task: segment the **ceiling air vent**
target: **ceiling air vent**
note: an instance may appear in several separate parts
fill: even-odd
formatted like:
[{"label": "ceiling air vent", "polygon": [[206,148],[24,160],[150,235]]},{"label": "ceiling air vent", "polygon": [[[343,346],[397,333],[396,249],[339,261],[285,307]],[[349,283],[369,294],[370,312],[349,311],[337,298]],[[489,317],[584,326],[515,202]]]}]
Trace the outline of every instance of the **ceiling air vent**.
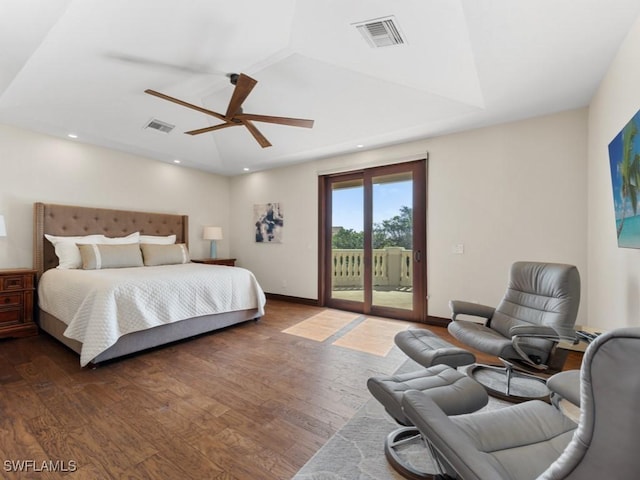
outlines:
[{"label": "ceiling air vent", "polygon": [[397,21],[394,16],[375,19],[353,24],[372,48],[378,48],[388,46],[405,44],[405,42],[398,27]]},{"label": "ceiling air vent", "polygon": [[168,133],[172,131],[175,127],[175,126],[162,121],[156,119],[152,119],[145,125],[144,129],[152,129],[164,133]]}]

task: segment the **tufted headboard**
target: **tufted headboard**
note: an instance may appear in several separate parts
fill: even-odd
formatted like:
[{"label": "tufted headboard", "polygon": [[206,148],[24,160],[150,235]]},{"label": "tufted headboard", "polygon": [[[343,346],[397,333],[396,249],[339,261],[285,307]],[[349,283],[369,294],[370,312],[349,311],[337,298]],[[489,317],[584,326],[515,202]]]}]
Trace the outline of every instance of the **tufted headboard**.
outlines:
[{"label": "tufted headboard", "polygon": [[38,272],[38,278],[45,271],[58,265],[58,259],[50,242],[45,240],[44,233],[59,236],[81,236],[93,234],[102,234],[112,237],[124,236],[136,232],[147,235],[176,235],[176,243],[183,243],[188,244],[188,216],[182,215],[130,211],[38,203],[34,203],[34,230],[33,255],[34,267]]}]

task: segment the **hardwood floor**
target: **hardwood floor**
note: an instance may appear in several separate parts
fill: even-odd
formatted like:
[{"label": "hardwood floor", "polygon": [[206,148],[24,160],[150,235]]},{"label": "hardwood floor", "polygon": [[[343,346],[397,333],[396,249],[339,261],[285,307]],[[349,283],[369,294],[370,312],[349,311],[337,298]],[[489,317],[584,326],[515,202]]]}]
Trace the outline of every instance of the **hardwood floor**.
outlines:
[{"label": "hardwood floor", "polygon": [[[370,397],[365,385],[368,376],[392,373],[403,359],[382,357],[288,334],[281,331],[324,310],[320,308],[271,300],[263,319],[89,369],[80,369],[78,356],[46,335],[0,341],[0,456],[3,461],[1,478],[19,479],[36,478],[43,479],[208,479],[229,480],[260,479],[289,479]],[[580,355],[571,353],[566,368],[578,368]],[[455,344],[443,327],[428,327]],[[21,461],[31,461],[28,471],[17,472]]]}]

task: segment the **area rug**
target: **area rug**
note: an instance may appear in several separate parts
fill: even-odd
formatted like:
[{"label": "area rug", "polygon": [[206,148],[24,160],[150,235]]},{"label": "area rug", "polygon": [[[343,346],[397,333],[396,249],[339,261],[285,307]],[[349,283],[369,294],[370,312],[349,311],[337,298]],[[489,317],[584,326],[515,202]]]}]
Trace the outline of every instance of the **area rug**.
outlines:
[{"label": "area rug", "polygon": [[[379,402],[371,397],[356,413],[302,468],[293,478],[293,480],[399,480],[404,479],[387,463],[384,451],[384,442],[387,435],[398,427]],[[428,449],[422,443],[412,442],[399,454],[417,470],[435,472]],[[395,373],[402,373],[425,368],[409,359]],[[489,403],[484,409],[495,409],[510,405],[509,403],[490,397]]]}]

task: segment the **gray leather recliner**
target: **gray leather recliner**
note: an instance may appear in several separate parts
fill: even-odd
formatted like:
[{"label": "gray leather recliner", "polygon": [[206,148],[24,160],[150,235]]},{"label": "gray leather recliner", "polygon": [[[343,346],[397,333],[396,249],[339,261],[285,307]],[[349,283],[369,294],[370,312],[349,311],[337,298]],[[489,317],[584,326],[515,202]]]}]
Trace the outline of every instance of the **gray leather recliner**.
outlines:
[{"label": "gray leather recliner", "polygon": [[[528,370],[532,372],[545,371],[553,372],[561,370],[564,358],[554,359],[558,343],[562,340],[575,341],[574,325],[576,321],[580,298],[580,277],[576,266],[566,264],[531,262],[516,262],[511,266],[507,290],[502,300],[496,308],[469,302],[454,300],[450,302],[453,317],[447,329],[459,341],[479,351],[499,357],[505,367],[498,367],[506,373],[506,397],[510,395],[510,380],[515,368]],[[460,319],[461,314],[483,319],[482,323]]]},{"label": "gray leather recliner", "polygon": [[551,405],[535,400],[492,411],[449,417],[429,398],[416,391],[405,392],[403,399],[403,411],[428,441],[448,478],[468,480],[589,480],[599,478],[627,480],[640,475],[640,456],[637,449],[640,444],[640,417],[637,413],[637,400],[640,396],[640,328],[623,328],[600,335],[587,349],[580,372],[580,393],[581,415],[577,426]]}]

